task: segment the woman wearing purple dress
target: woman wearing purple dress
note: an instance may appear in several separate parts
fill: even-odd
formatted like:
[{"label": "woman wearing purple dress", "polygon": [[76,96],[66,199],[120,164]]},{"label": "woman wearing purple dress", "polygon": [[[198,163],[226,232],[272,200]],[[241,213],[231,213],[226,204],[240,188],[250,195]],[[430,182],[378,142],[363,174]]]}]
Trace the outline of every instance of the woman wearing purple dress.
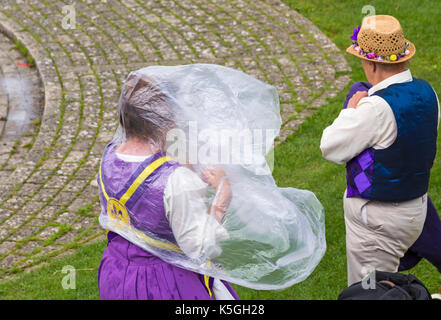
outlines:
[{"label": "woman wearing purple dress", "polygon": [[[210,259],[219,255],[221,250],[217,243],[228,238],[228,233],[222,225],[223,217],[231,199],[231,188],[224,172],[217,168],[205,169],[202,173],[202,180],[196,173],[165,155],[165,135],[174,125],[172,111],[166,96],[146,77],[140,79],[130,75],[122,91],[120,106],[120,125],[124,139],[110,143],[106,148],[103,155],[98,182],[100,189],[100,199],[105,217],[99,222],[105,227],[109,225],[104,218],[108,217],[121,222],[120,226],[128,226],[142,232],[143,239],[151,246],[169,253],[179,252],[193,259]],[[100,264],[98,274],[98,284],[101,299],[146,299],[150,300],[239,299],[235,291],[228,282],[199,274],[179,267],[166,261],[136,245],[123,236],[125,232],[116,232],[108,231],[108,244]],[[216,192],[217,200],[214,206],[207,205],[205,192],[212,187]]]}]

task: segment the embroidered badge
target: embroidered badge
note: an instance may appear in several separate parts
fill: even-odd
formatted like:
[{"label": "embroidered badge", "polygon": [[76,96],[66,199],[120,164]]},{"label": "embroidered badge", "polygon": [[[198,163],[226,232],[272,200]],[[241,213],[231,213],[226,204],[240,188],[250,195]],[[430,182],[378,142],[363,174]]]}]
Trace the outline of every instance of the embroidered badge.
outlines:
[{"label": "embroidered badge", "polygon": [[107,202],[107,212],[109,217],[115,219],[117,219],[124,223],[129,224],[130,224],[130,218],[128,213],[126,207],[117,200],[117,199],[113,198],[109,198]]}]

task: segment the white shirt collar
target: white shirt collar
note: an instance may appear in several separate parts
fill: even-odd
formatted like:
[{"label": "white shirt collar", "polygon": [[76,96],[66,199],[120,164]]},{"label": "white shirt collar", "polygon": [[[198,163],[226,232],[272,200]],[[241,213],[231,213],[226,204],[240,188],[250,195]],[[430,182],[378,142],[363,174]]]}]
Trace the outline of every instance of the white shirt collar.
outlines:
[{"label": "white shirt collar", "polygon": [[131,155],[119,153],[115,152],[116,156],[121,160],[125,161],[126,162],[141,162],[152,156],[152,155],[143,156]]},{"label": "white shirt collar", "polygon": [[413,80],[411,73],[409,69],[407,69],[407,70],[389,77],[372,87],[368,90],[368,95],[370,96],[375,93],[375,92],[383,89],[386,88],[391,85],[396,83],[400,83],[409,82]]}]

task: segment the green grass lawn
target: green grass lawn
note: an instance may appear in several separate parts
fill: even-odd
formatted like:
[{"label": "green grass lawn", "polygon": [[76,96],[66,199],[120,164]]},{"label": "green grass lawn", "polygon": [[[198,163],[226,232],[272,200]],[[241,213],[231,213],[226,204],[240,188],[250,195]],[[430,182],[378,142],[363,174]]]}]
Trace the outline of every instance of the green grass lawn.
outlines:
[{"label": "green grass lawn", "polygon": [[[281,291],[257,291],[233,285],[242,299],[336,299],[338,295],[346,286],[345,232],[342,205],[342,198],[345,187],[345,168],[322,159],[319,147],[322,130],[331,123],[341,109],[346,93],[342,92],[314,115],[301,125],[298,131],[276,148],[274,176],[281,187],[289,186],[313,191],[324,206],[326,215],[327,253],[310,277],[301,283]],[[441,70],[440,54],[441,48],[436,31],[439,19],[438,14],[441,10],[441,1],[371,1],[367,4],[360,1],[286,0],[289,5],[312,21],[343,50],[349,46],[353,28],[360,24],[363,16],[362,7],[366,4],[374,6],[377,14],[391,14],[399,19],[407,38],[415,44],[417,52],[410,66],[414,76],[425,79],[430,82],[437,92],[441,92],[441,80],[437,71]],[[97,268],[106,244],[101,241],[80,249],[72,256],[54,260],[47,265],[28,273],[19,274],[17,279],[0,283],[0,299],[98,299],[97,278]],[[432,265],[424,261],[410,271],[423,281],[431,292],[438,292],[441,284],[441,276]],[[440,153],[438,153],[432,172],[429,193],[435,206],[441,211],[441,178]],[[63,276],[61,269],[66,265],[72,265],[77,269],[75,290],[63,290],[61,283]],[[359,60],[351,56],[346,57],[353,70],[352,81],[365,80]]]}]

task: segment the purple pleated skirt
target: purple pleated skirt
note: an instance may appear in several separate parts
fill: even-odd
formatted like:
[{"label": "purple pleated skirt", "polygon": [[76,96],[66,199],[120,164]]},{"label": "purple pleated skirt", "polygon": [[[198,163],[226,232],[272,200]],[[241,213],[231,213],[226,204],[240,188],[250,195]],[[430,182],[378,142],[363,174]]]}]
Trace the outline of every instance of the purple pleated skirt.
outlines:
[{"label": "purple pleated skirt", "polygon": [[[209,295],[208,291],[203,282],[201,275],[178,267],[170,264],[153,255],[116,234],[109,232],[109,238],[108,246],[105,251],[98,270],[98,282],[100,299],[107,300],[207,300],[212,299]],[[235,299],[239,298],[234,290],[228,282],[222,281],[231,294]]]}]

